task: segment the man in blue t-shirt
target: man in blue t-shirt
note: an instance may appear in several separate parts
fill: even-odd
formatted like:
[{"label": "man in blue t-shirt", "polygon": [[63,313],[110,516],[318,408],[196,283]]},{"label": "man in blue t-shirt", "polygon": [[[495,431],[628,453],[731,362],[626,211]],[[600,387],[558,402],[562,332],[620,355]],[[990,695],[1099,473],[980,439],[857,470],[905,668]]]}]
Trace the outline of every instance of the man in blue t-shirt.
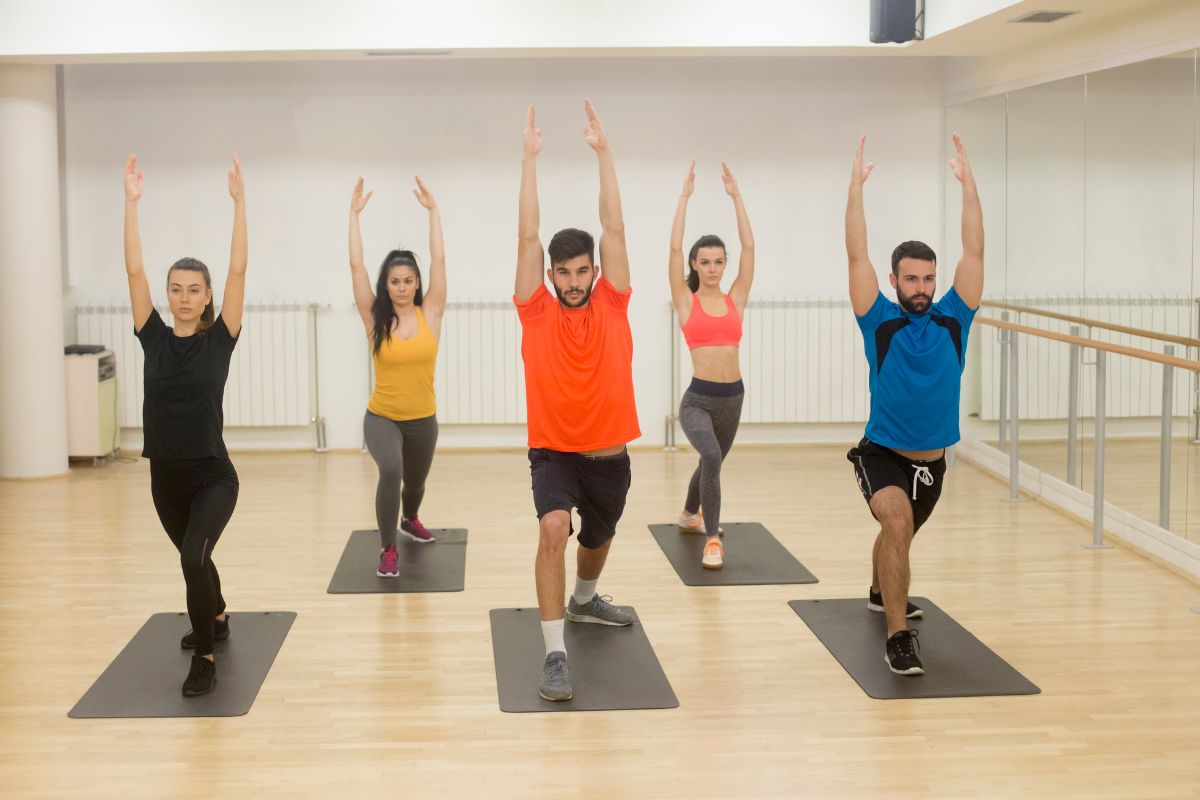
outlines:
[{"label": "man in blue t-shirt", "polygon": [[870,373],[870,415],[863,440],[848,452],[860,489],[881,529],[874,543],[868,609],[885,614],[887,625],[885,660],[892,672],[909,676],[924,673],[916,648],[917,631],[908,631],[906,620],[922,616],[923,610],[908,602],[909,552],[914,535],[931,514],[939,496],[945,469],[945,449],[959,440],[959,395],[969,330],[982,296],[984,240],[981,204],[960,136],[953,134],[956,155],[949,163],[962,188],[962,255],[954,275],[953,286],[938,302],[932,302],[936,286],[936,255],[930,247],[916,240],[902,243],[893,251],[891,281],[898,303],[888,300],[880,291],[877,275],[868,255],[863,186],[874,165],[864,161],[865,134],[859,140],[853,167],[846,214],[846,239],[851,303],[863,336]]}]

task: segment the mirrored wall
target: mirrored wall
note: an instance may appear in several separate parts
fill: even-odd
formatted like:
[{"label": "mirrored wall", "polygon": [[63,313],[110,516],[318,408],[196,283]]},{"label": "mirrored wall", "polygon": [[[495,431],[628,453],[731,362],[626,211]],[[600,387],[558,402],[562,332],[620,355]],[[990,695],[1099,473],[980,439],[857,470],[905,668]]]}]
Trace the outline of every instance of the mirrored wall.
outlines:
[{"label": "mirrored wall", "polygon": [[[1197,92],[1197,51],[1189,52],[1065,79],[946,107],[945,133],[959,132],[967,145],[984,206],[987,239],[985,315],[1021,325],[1193,360],[1200,358],[1200,303],[1197,263],[1200,216],[1197,200],[1200,97]],[[1197,438],[1197,374],[1121,353],[1103,355],[1104,483],[1107,501],[1200,544],[1200,442]],[[1017,333],[1011,351],[1017,360],[1018,447],[1022,461],[1090,493],[1096,476],[1097,355],[1094,349]],[[970,351],[975,362],[964,378],[965,435],[1008,449],[1012,426],[1001,421],[1014,400],[1000,330],[977,324]],[[958,185],[946,170],[946,261],[958,258]]]}]

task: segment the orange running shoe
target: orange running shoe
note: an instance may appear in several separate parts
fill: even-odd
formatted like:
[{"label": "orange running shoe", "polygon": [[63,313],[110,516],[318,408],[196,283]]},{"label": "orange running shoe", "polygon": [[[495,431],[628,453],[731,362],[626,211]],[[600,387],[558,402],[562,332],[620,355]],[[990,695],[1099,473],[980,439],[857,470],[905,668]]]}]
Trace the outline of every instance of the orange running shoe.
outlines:
[{"label": "orange running shoe", "polygon": [[702,566],[707,569],[721,569],[723,566],[724,546],[718,537],[710,537],[707,541],[704,548],[702,559]]}]

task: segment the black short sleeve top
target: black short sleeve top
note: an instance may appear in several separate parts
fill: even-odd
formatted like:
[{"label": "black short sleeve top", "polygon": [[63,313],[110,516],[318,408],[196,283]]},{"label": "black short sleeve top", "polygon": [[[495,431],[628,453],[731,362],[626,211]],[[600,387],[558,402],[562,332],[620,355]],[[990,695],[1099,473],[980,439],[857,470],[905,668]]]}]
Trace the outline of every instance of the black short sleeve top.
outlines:
[{"label": "black short sleeve top", "polygon": [[205,332],[181,337],[165,324],[157,310],[153,311],[140,331],[134,331],[144,350],[143,456],[152,459],[176,459],[228,456],[223,439],[223,395],[231,358],[237,339],[230,332],[220,315]]}]

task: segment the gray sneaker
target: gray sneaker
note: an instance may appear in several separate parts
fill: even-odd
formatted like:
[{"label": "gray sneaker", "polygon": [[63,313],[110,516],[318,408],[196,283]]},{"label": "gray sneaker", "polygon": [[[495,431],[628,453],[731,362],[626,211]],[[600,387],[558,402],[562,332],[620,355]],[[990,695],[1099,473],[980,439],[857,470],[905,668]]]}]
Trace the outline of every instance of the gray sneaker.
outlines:
[{"label": "gray sneaker", "polygon": [[542,683],[539,689],[539,695],[546,700],[555,701],[571,700],[573,693],[569,682],[566,653],[559,651],[554,651],[547,655],[543,666]]},{"label": "gray sneaker", "polygon": [[631,615],[621,610],[610,603],[611,597],[594,594],[590,601],[583,604],[577,603],[572,595],[569,600],[566,612],[567,619],[577,622],[593,623],[612,626],[630,626],[633,620]]}]

